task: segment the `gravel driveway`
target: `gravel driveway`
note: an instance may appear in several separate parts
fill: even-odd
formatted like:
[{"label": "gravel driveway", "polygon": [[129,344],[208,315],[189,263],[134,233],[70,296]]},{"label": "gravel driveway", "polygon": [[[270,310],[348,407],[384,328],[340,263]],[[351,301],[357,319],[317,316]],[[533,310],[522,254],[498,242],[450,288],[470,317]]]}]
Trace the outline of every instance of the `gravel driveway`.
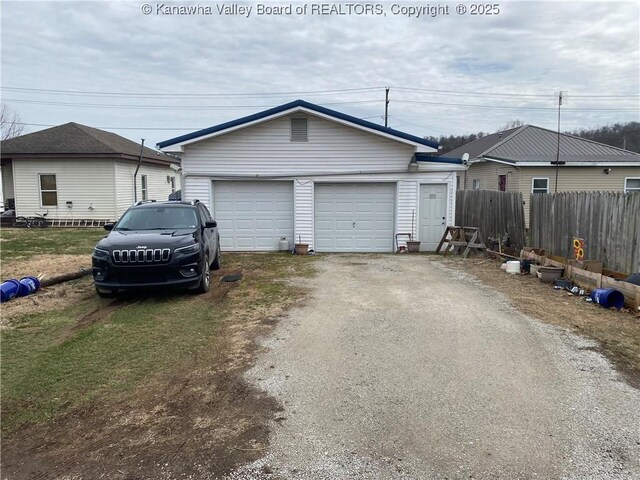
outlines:
[{"label": "gravel driveway", "polygon": [[313,290],[305,304],[289,312],[264,345],[268,348],[249,375],[250,380],[279,400],[284,408],[272,426],[271,443],[264,458],[231,475],[235,478],[332,479],[349,478],[393,479],[494,478],[640,478],[640,393],[622,381],[590,341],[518,313],[503,296],[469,276],[446,268],[435,256],[333,255],[318,260],[321,273],[310,282]]}]

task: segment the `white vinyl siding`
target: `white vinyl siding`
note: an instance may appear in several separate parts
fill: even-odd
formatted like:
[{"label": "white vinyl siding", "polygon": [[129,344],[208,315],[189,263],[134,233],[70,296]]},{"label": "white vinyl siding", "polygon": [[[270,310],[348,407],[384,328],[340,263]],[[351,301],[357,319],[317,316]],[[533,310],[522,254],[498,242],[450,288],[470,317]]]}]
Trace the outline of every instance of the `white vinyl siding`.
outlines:
[{"label": "white vinyl siding", "polygon": [[314,227],[314,182],[309,179],[295,179],[294,184],[294,241],[310,244],[313,247]]},{"label": "white vinyl siding", "polygon": [[293,177],[303,175],[339,173],[406,171],[415,147],[370,134],[323,119],[308,115],[309,142],[290,142],[290,117],[282,117],[263,124],[253,126],[187,146],[182,156],[182,167],[185,175],[237,176],[282,175]]},{"label": "white vinyl siding", "polygon": [[[168,199],[168,197],[171,193],[171,184],[167,182],[167,177],[174,172],[169,167],[143,164],[138,171],[138,200],[142,200],[142,176],[146,176],[147,188],[147,197],[151,200],[163,201]],[[134,203],[133,180],[133,176],[137,166],[136,162],[116,161],[115,164],[116,188],[116,219],[123,213]]]},{"label": "white vinyl siding", "polygon": [[140,191],[139,200],[145,201],[148,200],[148,189],[147,176],[145,175],[140,175]]},{"label": "white vinyl siding", "polygon": [[[59,160],[18,159],[13,161],[13,167],[16,207],[16,214],[20,216],[32,216],[36,213],[43,213],[48,210],[48,218],[79,219],[114,219],[114,205],[115,201],[114,184],[114,168],[112,160],[67,159]],[[56,173],[57,206],[42,206],[39,173]]]},{"label": "white vinyl siding", "polygon": [[629,178],[625,178],[624,190],[625,194],[627,192],[631,192],[640,191],[640,177],[632,178],[634,177],[627,177]]},{"label": "white vinyl siding", "polygon": [[215,181],[213,185],[213,215],[218,224],[221,248],[225,251],[278,251],[280,238],[287,238],[291,245],[293,234],[293,183],[277,181]]}]

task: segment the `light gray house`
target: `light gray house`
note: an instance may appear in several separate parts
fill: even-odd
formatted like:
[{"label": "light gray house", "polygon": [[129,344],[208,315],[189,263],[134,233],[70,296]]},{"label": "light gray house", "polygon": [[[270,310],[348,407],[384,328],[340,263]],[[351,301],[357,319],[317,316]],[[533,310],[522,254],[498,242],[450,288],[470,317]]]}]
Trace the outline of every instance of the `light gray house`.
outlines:
[{"label": "light gray house", "polygon": [[[3,202],[6,207],[15,207],[17,216],[31,216],[48,212],[47,219],[90,220],[116,220],[134,201],[134,176],[140,157],[140,145],[113,133],[74,123],[69,123],[17,137],[1,142],[1,166]],[[166,200],[173,191],[180,189],[178,171],[179,161],[162,153],[145,147],[142,154],[142,162],[136,176],[138,200],[149,199]]]},{"label": "light gray house", "polygon": [[446,153],[447,156],[461,157],[468,153],[469,170],[459,173],[459,189],[482,189],[521,192],[525,203],[525,219],[528,226],[530,195],[534,193],[555,193],[557,172],[557,192],[576,191],[640,191],[640,154],[567,134],[560,134],[560,146],[559,165],[555,165],[558,148],[558,132],[530,125],[525,125],[487,136]]},{"label": "light gray house", "polygon": [[454,222],[456,174],[465,170],[461,160],[433,157],[438,145],[424,139],[300,100],[269,110],[159,143],[160,150],[181,155],[183,172],[183,199],[200,199],[210,208],[219,226],[222,248],[228,251],[277,251],[281,237],[292,243],[302,241],[318,252],[392,252],[395,248],[395,234],[412,232],[415,239],[421,241],[423,250],[434,250],[447,224]]}]

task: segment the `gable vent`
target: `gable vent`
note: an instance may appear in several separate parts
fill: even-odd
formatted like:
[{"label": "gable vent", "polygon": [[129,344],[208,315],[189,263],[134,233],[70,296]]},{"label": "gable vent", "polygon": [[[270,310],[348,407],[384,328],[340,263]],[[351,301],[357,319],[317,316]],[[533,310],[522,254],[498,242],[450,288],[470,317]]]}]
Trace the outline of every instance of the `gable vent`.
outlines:
[{"label": "gable vent", "polygon": [[291,142],[308,142],[308,125],[307,118],[291,118]]}]

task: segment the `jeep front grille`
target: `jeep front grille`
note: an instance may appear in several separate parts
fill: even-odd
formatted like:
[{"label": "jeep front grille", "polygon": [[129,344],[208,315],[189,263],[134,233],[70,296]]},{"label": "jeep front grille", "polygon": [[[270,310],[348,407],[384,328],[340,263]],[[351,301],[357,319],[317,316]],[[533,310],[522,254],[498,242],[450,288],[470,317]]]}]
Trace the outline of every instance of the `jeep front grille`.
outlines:
[{"label": "jeep front grille", "polygon": [[168,262],[171,252],[168,248],[166,249],[154,249],[122,250],[114,250],[112,253],[114,263],[153,263]]}]

